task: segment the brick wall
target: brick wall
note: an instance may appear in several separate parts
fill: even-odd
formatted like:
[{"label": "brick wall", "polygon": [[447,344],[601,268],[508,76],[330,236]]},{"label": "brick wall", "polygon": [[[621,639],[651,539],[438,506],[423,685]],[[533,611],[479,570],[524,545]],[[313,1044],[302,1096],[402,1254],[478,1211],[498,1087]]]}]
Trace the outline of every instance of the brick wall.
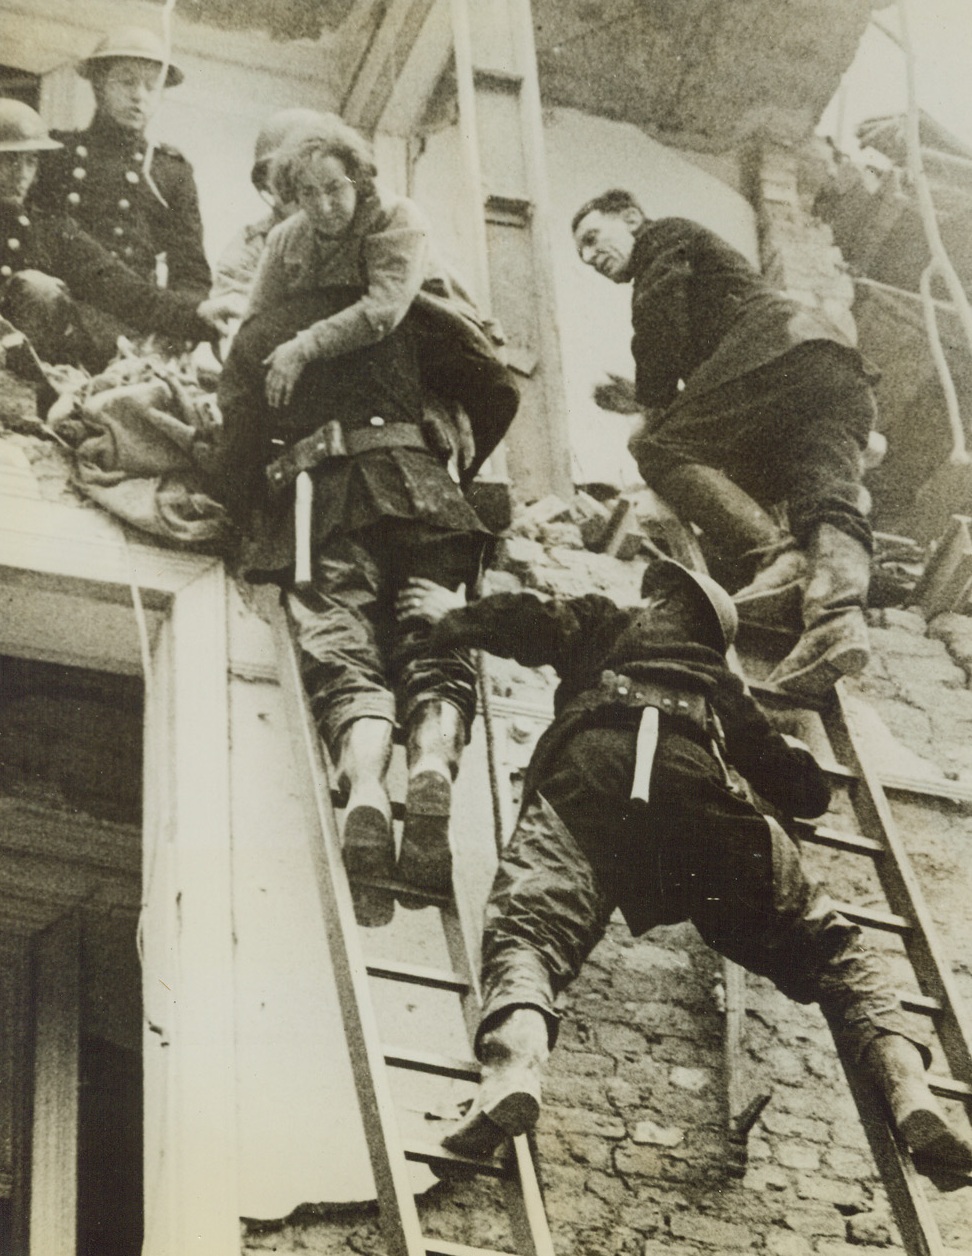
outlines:
[{"label": "brick wall", "polygon": [[[537,1139],[556,1250],[578,1256],[712,1256],[755,1250],[777,1256],[884,1256],[903,1251],[825,1023],[817,1009],[789,1002],[765,980],[747,976],[742,1086],[747,1094],[770,1092],[771,1098],[750,1138],[743,1176],[730,1173],[735,1153],[727,1137],[722,965],[688,924],[655,930],[648,938],[632,939],[618,920],[570,992],[559,1044],[551,1062]],[[937,773],[972,784],[972,621],[944,615],[929,628],[917,613],[871,612],[875,658],[858,687],[875,712],[874,745],[886,767],[904,774]],[[801,193],[799,154],[772,147],[760,154],[754,185],[764,269],[776,284],[822,310],[853,335],[853,290],[827,226],[814,220]],[[960,990],[972,1009],[972,805],[896,794],[890,800]],[[576,551],[559,536],[531,534],[508,543],[494,582],[506,589],[523,583],[547,593],[571,595],[596,587],[627,601],[635,595],[641,567]],[[323,1205],[278,1224],[246,1226],[246,1251],[381,1252],[374,1208],[340,1215]],[[495,1220],[496,1197],[488,1186],[439,1184],[421,1205],[428,1232],[461,1241],[502,1246],[510,1241]],[[842,897],[883,905],[872,868],[814,849],[806,861]],[[972,1190],[942,1196],[928,1188],[948,1253],[972,1252]],[[523,696],[548,690],[549,680],[492,664],[496,691]],[[903,981],[907,966],[895,941],[878,942]]]},{"label": "brick wall", "polygon": [[[688,925],[666,927],[634,940],[617,920],[569,994],[561,1035],[549,1071],[537,1140],[556,1250],[576,1256],[713,1256],[752,1250],[779,1256],[888,1256],[902,1250],[827,1028],[816,1008],[792,1004],[764,980],[748,976],[742,1083],[748,1095],[770,1090],[771,1099],[750,1138],[744,1177],[730,1174],[733,1150],[727,1138],[722,964]],[[972,785],[972,697],[966,676],[940,638],[947,635],[957,656],[972,639],[972,622],[945,616],[929,634],[922,617],[905,611],[872,612],[875,658],[859,687],[882,722],[874,742],[892,771],[941,768]],[[972,806],[896,795],[891,800],[960,989],[972,1008]],[[518,538],[506,547],[495,587],[528,586],[568,596],[592,584],[625,601],[634,597],[642,566]],[[246,1251],[382,1252],[374,1207],[339,1211],[323,1207],[306,1209],[285,1223],[246,1226]],[[480,1184],[436,1186],[421,1206],[429,1234],[511,1250],[495,1189]],[[812,849],[806,859],[839,896],[879,906],[873,873],[850,858]],[[972,1249],[972,1190],[941,1196],[929,1188],[947,1250],[957,1256]],[[549,692],[549,679],[491,661],[494,691],[540,698]],[[884,944],[896,974],[905,972],[894,942]]]}]

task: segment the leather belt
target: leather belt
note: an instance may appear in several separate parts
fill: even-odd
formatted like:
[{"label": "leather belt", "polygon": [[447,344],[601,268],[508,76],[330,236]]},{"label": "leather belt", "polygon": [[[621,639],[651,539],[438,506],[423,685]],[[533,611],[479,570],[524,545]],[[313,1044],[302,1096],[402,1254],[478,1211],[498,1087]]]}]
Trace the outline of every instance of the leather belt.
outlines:
[{"label": "leather belt", "polygon": [[351,456],[380,448],[410,448],[426,450],[428,447],[420,425],[402,422],[388,423],[372,420],[373,425],[345,430],[337,420],[331,420],[316,431],[296,442],[266,467],[266,475],[273,491],[281,491],[296,479],[301,472],[311,470],[327,460]]},{"label": "leather belt", "polygon": [[602,695],[622,705],[640,708],[652,707],[667,714],[687,719],[704,730],[708,730],[708,702],[704,694],[652,681],[641,681],[606,669],[601,676],[600,691]]},{"label": "leather belt", "polygon": [[704,731],[708,729],[708,704],[704,695],[651,681],[638,681],[625,675],[606,670],[601,675],[600,694],[613,701],[642,711],[637,736],[630,797],[648,804],[652,769],[658,745],[660,712],[687,719]]}]

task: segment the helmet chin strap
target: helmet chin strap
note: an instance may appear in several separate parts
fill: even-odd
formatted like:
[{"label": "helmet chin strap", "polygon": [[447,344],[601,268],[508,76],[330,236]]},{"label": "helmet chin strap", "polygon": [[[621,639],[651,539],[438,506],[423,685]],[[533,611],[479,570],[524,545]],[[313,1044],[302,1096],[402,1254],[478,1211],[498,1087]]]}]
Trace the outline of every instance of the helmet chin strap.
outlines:
[{"label": "helmet chin strap", "polygon": [[[161,21],[162,27],[162,37],[164,50],[160,77],[161,89],[163,91],[171,63],[171,19],[176,0],[165,0],[162,9]],[[157,185],[151,173],[151,166],[156,144],[155,139],[150,139],[146,147],[142,170],[144,178],[153,195],[167,209],[171,208]]]}]

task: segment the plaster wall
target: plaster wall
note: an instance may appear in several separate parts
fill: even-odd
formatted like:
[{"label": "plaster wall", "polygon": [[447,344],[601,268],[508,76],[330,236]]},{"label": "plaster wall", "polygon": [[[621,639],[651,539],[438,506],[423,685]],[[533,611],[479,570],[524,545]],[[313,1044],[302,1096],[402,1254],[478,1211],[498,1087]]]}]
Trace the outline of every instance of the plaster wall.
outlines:
[{"label": "plaster wall", "polygon": [[[566,386],[574,483],[601,480],[620,485],[639,483],[637,470],[625,447],[632,421],[598,409],[591,396],[593,386],[610,372],[632,378],[633,366],[630,354],[630,287],[610,285],[578,261],[569,227],[574,212],[584,201],[610,187],[627,186],[640,200],[649,217],[684,216],[703,222],[758,265],[759,257],[755,212],[739,191],[739,165],[735,157],[692,157],[655,142],[637,127],[562,107],[544,111],[553,273]],[[430,215],[440,244],[465,275],[476,278],[475,248],[468,229],[470,198],[465,190],[457,130],[452,127],[428,136],[414,172],[414,194]]]},{"label": "plaster wall", "polygon": [[628,486],[641,481],[625,446],[631,421],[598,409],[591,396],[593,386],[610,372],[633,378],[630,344],[630,286],[614,286],[578,261],[569,228],[573,213],[588,199],[611,187],[624,186],[637,195],[648,217],[685,216],[709,226],[758,265],[758,250],[754,210],[739,192],[737,163],[728,156],[714,174],[678,151],[659,144],[635,126],[560,107],[546,111],[546,152],[553,221],[551,228],[554,277],[562,339],[575,483],[603,480]]}]

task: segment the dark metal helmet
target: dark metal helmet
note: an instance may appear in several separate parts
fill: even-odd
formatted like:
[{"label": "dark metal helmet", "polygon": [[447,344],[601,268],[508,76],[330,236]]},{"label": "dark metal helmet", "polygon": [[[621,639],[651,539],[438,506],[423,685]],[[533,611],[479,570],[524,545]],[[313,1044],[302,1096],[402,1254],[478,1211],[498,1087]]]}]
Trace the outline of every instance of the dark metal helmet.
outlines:
[{"label": "dark metal helmet", "polygon": [[31,152],[56,150],[64,147],[61,143],[50,138],[46,127],[39,114],[29,106],[19,101],[11,99],[0,99],[0,152]]},{"label": "dark metal helmet", "polygon": [[102,62],[126,58],[141,60],[167,67],[165,87],[175,87],[183,81],[184,75],[181,69],[170,61],[163,39],[152,31],[138,26],[122,26],[113,29],[104,35],[92,53],[77,65],[77,73],[85,78],[91,79],[93,70]]},{"label": "dark metal helmet", "polygon": [[642,598],[651,593],[653,573],[661,566],[677,569],[687,582],[691,582],[703,595],[706,602],[713,613],[722,637],[724,651],[729,649],[734,642],[738,631],[738,613],[730,595],[719,583],[706,573],[693,571],[658,550],[644,573],[641,589]]},{"label": "dark metal helmet", "polygon": [[258,133],[254,150],[254,162],[251,172],[251,180],[259,190],[267,185],[267,176],[272,160],[284,143],[301,130],[312,130],[321,124],[323,116],[320,112],[307,108],[294,107],[278,110],[266,120]]}]

